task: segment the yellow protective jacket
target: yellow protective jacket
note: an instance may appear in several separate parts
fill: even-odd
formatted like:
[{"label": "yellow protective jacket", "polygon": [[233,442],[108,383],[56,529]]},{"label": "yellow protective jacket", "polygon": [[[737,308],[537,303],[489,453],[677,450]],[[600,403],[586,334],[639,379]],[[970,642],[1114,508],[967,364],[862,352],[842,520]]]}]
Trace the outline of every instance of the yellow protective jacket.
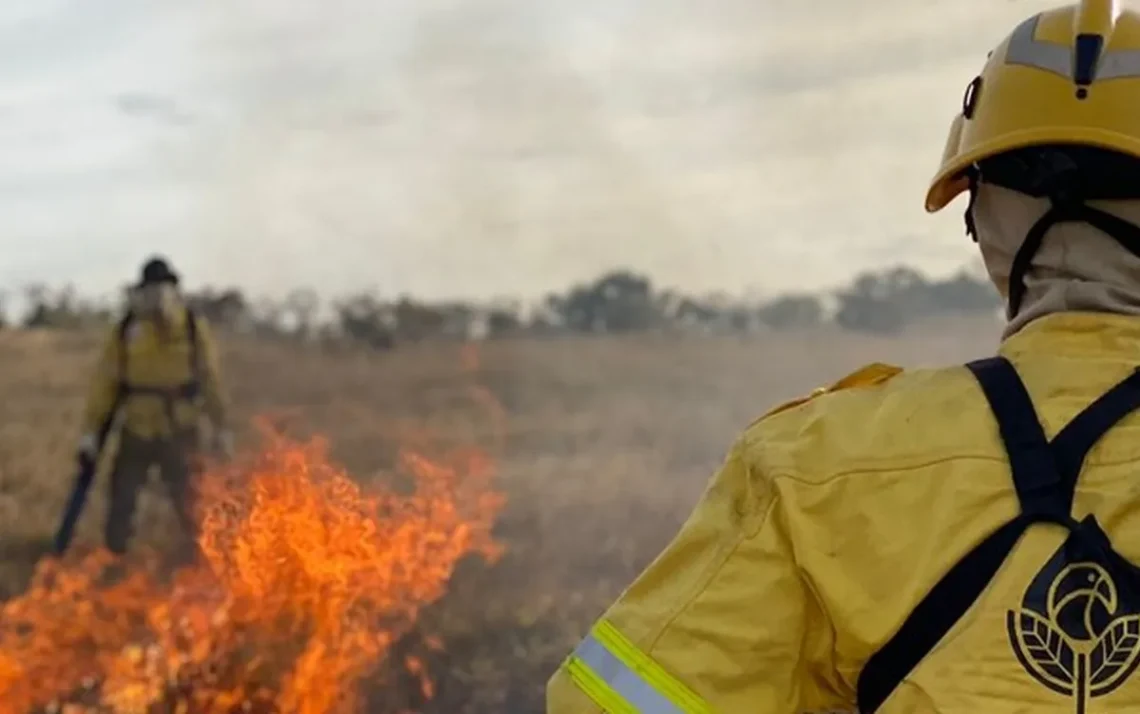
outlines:
[{"label": "yellow protective jacket", "polygon": [[[203,414],[218,428],[226,427],[227,400],[222,387],[217,346],[208,322],[201,315],[193,314],[194,330],[192,335],[189,321],[191,313],[179,311],[166,338],[160,336],[151,321],[136,317],[115,326],[108,335],[92,382],[84,418],[84,428],[89,433],[98,433],[104,421],[115,416],[112,411],[121,411],[122,429],[144,440],[170,436],[172,416],[178,431],[197,427]],[[193,364],[196,352],[197,366]]]},{"label": "yellow protective jacket", "polygon": [[[965,367],[907,370],[874,364],[829,388],[777,409],[751,425],[739,439],[678,535],[605,613],[548,684],[546,714],[795,714],[816,711],[855,711],[859,678],[870,658],[888,643],[935,584],[972,549],[1021,512],[1005,447],[979,382]],[[1070,551],[1069,531],[1057,524],[1030,525],[983,592],[876,710],[881,714],[988,714],[1140,711],[1140,578],[1080,563],[1082,550]],[[1140,317],[1067,312],[1041,318],[1006,340],[1000,350],[1021,376],[1047,437],[1052,439],[1068,422],[1140,366]],[[1077,482],[1072,514],[1077,521],[1093,513],[1121,557],[1140,563],[1140,416],[1130,412],[1089,451]]]}]

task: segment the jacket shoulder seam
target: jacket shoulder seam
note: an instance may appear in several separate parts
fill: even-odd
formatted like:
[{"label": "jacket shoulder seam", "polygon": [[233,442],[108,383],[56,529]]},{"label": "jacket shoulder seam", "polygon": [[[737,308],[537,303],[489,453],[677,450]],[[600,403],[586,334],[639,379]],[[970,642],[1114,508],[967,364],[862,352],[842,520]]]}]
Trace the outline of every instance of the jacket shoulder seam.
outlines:
[{"label": "jacket shoulder seam", "polygon": [[999,456],[963,453],[919,460],[903,464],[888,464],[870,465],[833,472],[822,478],[809,480],[804,478],[791,469],[786,468],[769,471],[769,478],[774,481],[778,480],[789,481],[808,487],[827,486],[840,479],[868,474],[874,474],[888,472],[900,472],[919,471],[943,464],[958,461],[984,461],[1002,464],[1007,462]]}]

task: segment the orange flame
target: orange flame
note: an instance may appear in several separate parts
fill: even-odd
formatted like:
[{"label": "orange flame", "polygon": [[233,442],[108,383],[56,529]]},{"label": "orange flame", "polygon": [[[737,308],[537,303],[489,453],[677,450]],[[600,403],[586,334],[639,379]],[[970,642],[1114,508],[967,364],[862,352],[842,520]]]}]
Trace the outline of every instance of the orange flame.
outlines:
[{"label": "orange flame", "polygon": [[[296,443],[263,427],[265,448],[253,456],[207,472],[201,480],[198,501],[200,561],[164,579],[154,557],[135,561],[120,579],[108,583],[107,572],[118,564],[106,553],[96,552],[65,563],[53,559],[40,562],[27,593],[0,605],[0,714],[40,712],[120,714],[268,712],[295,714],[350,714],[362,710],[357,684],[414,625],[421,608],[442,596],[458,560],[471,553],[492,562],[501,552],[490,531],[505,499],[492,489],[493,461],[479,450],[461,448],[436,459],[406,449],[384,488],[364,489],[329,461],[323,440]],[[429,699],[434,689],[423,661],[410,656],[402,662]]]}]

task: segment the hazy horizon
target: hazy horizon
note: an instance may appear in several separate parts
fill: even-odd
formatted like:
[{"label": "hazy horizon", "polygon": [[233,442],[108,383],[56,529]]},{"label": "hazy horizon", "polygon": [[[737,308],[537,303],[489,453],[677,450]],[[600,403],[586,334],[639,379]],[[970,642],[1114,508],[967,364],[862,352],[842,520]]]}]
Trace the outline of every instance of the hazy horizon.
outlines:
[{"label": "hazy horizon", "polygon": [[191,285],[232,283],[266,295],[305,285],[327,294],[362,289],[436,297],[535,296],[621,265],[644,271],[660,282],[697,292],[808,289],[835,285],[858,270],[904,262],[939,275],[974,260],[974,246],[963,236],[960,202],[934,217],[923,213],[922,197],[964,88],[994,44],[1020,19],[1055,2],[797,0],[582,0],[538,5],[520,0],[333,0],[317,5],[296,0],[182,3],[169,0],[5,0],[0,16],[0,204],[7,219],[0,238],[0,288],[41,280],[103,293],[130,279],[150,252],[169,254]]}]

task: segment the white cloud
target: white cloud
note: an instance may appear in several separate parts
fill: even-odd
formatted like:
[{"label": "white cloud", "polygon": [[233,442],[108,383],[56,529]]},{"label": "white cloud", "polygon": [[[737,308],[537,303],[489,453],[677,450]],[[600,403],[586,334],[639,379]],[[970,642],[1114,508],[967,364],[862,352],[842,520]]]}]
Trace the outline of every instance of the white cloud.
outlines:
[{"label": "white cloud", "polygon": [[170,252],[191,281],[240,283],[270,292],[305,283],[331,292],[365,286],[427,294],[540,292],[618,263],[646,269],[664,281],[700,289],[828,283],[892,255],[944,269],[970,258],[956,211],[932,218],[921,212],[920,199],[963,87],[991,47],[1018,19],[1050,2],[803,0],[383,0],[196,0],[7,0],[0,7],[0,203],[6,219],[0,280],[44,279],[45,266],[70,266],[68,278],[96,290],[119,284],[152,249]]}]

